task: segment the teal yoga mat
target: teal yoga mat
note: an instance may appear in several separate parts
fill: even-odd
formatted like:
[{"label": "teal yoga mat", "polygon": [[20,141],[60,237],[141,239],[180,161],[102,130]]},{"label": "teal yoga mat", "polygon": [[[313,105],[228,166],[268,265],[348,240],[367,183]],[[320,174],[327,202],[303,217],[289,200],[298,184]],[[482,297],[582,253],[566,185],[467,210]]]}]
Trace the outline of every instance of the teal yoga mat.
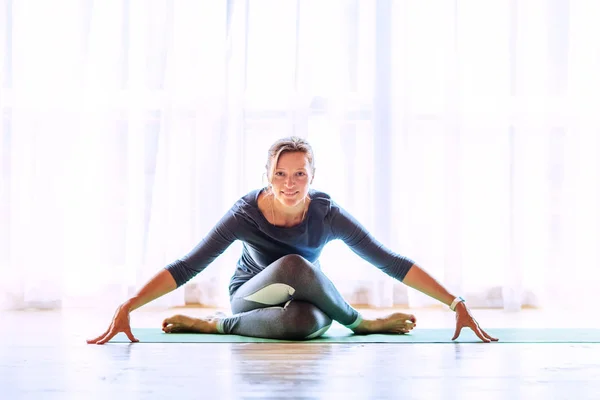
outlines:
[{"label": "teal yoga mat", "polygon": [[[341,326],[331,328],[326,334],[318,338],[306,341],[292,341],[256,338],[233,335],[205,334],[175,333],[168,334],[157,328],[143,328],[133,329],[134,335],[143,343],[288,343],[292,342],[301,343],[477,343],[482,341],[469,329],[464,328],[456,341],[451,340],[455,329],[416,329],[408,335],[387,334],[356,335]],[[504,328],[500,329],[488,329],[487,333],[500,339],[499,343],[600,343],[600,329],[517,329]],[[112,339],[110,343],[130,343],[129,339],[122,332]]]}]

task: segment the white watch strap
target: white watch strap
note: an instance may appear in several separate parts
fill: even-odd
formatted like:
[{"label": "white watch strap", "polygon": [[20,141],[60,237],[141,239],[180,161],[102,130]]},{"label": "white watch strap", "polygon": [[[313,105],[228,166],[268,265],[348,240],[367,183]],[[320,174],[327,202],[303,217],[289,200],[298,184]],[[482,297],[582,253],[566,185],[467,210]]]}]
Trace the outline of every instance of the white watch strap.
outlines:
[{"label": "white watch strap", "polygon": [[452,311],[455,311],[455,309],[458,303],[466,301],[461,297],[460,296],[456,298],[455,298],[449,307]]}]

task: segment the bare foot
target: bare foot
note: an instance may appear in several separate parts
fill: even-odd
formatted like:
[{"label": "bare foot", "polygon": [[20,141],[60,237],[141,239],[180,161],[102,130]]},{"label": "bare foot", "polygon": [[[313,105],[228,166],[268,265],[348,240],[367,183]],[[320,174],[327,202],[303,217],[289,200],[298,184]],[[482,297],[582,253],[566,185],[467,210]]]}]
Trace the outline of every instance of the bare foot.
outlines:
[{"label": "bare foot", "polygon": [[372,319],[373,320],[366,319],[361,322],[357,327],[353,329],[355,334],[388,333],[404,334],[416,327],[416,319],[413,314],[395,313],[382,318]]},{"label": "bare foot", "polygon": [[212,316],[201,318],[194,318],[182,315],[175,315],[164,320],[162,324],[162,330],[166,333],[204,333],[213,334],[218,333],[217,328],[217,323],[220,319]]}]

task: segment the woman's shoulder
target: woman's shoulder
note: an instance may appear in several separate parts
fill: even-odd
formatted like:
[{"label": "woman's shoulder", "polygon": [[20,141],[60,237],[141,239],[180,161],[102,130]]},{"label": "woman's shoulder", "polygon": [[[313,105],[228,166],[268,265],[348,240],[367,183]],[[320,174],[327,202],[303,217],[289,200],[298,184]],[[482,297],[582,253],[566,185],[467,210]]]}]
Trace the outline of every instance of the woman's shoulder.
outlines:
[{"label": "woman's shoulder", "polygon": [[248,192],[240,197],[234,204],[231,211],[236,212],[247,213],[247,212],[256,210],[258,206],[258,201],[261,193],[263,189],[255,189]]},{"label": "woman's shoulder", "polygon": [[309,195],[311,199],[311,201],[317,201],[321,202],[325,204],[329,204],[333,201],[331,197],[328,193],[315,189],[310,188],[312,189],[309,190]]},{"label": "woman's shoulder", "polygon": [[331,195],[328,193],[320,190],[314,189],[310,189],[309,194],[311,201],[309,211],[312,216],[328,224],[332,216],[332,212],[334,213],[337,206]]},{"label": "woman's shoulder", "polygon": [[330,211],[334,209],[338,211],[341,207],[329,193],[319,190],[311,189],[310,194],[312,200],[317,202],[327,207]]}]

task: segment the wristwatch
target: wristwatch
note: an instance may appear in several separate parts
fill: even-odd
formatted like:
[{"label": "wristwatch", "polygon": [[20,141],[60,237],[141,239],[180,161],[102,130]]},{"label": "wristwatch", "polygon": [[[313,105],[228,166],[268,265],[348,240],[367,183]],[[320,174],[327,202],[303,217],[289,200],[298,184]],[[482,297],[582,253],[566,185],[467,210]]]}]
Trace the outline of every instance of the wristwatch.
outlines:
[{"label": "wristwatch", "polygon": [[458,303],[462,302],[466,302],[465,301],[462,297],[458,296],[460,297],[455,298],[449,307],[452,311],[455,311],[455,309]]}]

